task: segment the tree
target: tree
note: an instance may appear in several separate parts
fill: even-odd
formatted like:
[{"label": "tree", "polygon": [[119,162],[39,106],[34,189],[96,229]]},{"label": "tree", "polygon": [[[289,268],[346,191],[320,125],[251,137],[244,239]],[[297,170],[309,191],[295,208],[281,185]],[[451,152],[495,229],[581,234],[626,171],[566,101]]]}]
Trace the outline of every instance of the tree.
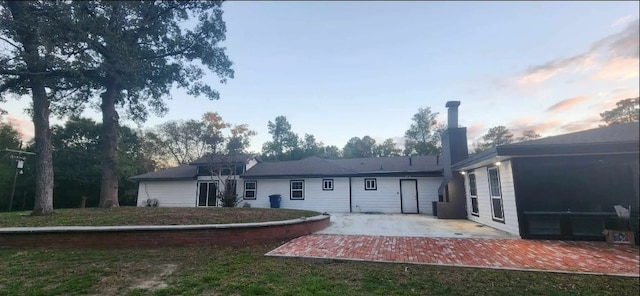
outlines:
[{"label": "tree", "polygon": [[640,111],[640,96],[635,98],[630,98],[621,100],[616,103],[616,107],[610,110],[600,113],[601,118],[607,125],[611,125],[620,123],[637,122],[639,121]]},{"label": "tree", "polygon": [[4,149],[20,149],[20,134],[11,124],[0,121],[0,210],[5,209],[9,203],[15,171],[15,160],[8,156],[12,153],[4,151]]},{"label": "tree", "polygon": [[35,154],[35,200],[32,215],[45,215],[53,213],[53,189],[54,175],[52,163],[51,136],[49,121],[52,103],[68,98],[74,98],[80,89],[86,89],[73,73],[75,69],[84,65],[87,61],[78,56],[82,51],[82,44],[69,42],[72,33],[61,26],[73,27],[71,19],[72,13],[68,2],[30,1],[1,1],[0,6],[0,41],[10,49],[0,53],[0,94],[11,93],[18,95],[32,95],[32,116],[34,124]]},{"label": "tree", "polygon": [[476,147],[474,153],[477,153],[497,146],[502,145],[508,144],[513,142],[513,134],[504,126],[495,126],[497,127],[490,128],[487,133],[482,137],[482,141]]},{"label": "tree", "polygon": [[374,146],[374,155],[377,157],[386,157],[399,156],[402,151],[402,150],[397,147],[395,142],[392,138],[388,138],[382,144]]},{"label": "tree", "polygon": [[191,120],[184,121],[172,121],[166,122],[158,126],[156,130],[159,142],[158,149],[163,149],[171,158],[172,162],[180,165],[189,163],[202,156],[209,151],[209,146],[205,139],[209,134],[205,123],[201,121]]},{"label": "tree", "polygon": [[527,141],[539,138],[541,137],[541,135],[536,133],[534,130],[527,130],[523,132],[521,137],[516,138],[516,142],[520,142]]},{"label": "tree", "polygon": [[[55,184],[55,208],[77,207],[85,197],[88,206],[97,206],[99,201],[101,173],[100,140],[101,124],[91,119],[72,116],[62,125],[57,125],[52,128],[53,160],[56,177]],[[125,126],[121,126],[122,136],[119,143],[118,156],[120,164],[118,174],[119,181],[123,186],[119,186],[120,194],[120,201],[126,204],[135,205],[137,187],[135,182],[127,181],[133,175],[147,172],[146,168],[151,165],[145,163],[146,159],[141,146],[141,142],[136,132]]]},{"label": "tree", "polygon": [[87,59],[94,61],[81,72],[91,82],[91,86],[100,93],[100,104],[102,112],[102,182],[100,203],[101,207],[117,207],[118,177],[117,179],[118,163],[119,115],[116,108],[125,108],[130,117],[139,122],[145,121],[148,114],[147,106],[160,115],[167,111],[163,100],[169,97],[172,86],[187,88],[188,94],[196,96],[203,94],[211,99],[219,99],[219,93],[203,80],[205,72],[202,65],[217,75],[220,83],[225,83],[228,78],[233,78],[232,65],[219,43],[225,39],[226,27],[222,19],[221,1],[138,1],[120,2],[98,1],[73,1],[75,24],[61,29],[73,32],[78,43],[87,45]]},{"label": "tree", "polygon": [[310,134],[305,134],[304,139],[302,143],[302,149],[303,151],[304,157],[317,156],[324,157],[325,155],[325,148],[323,143],[316,140],[314,135]]},{"label": "tree", "polygon": [[365,136],[362,138],[356,137],[352,137],[347,143],[343,149],[343,158],[353,158],[374,157],[375,155],[374,149],[376,145],[376,141],[369,136]]},{"label": "tree", "polygon": [[263,146],[262,153],[266,159],[281,160],[286,160],[291,157],[284,157],[285,153],[289,153],[298,147],[299,141],[298,135],[291,131],[291,126],[284,115],[276,117],[274,122],[270,121],[268,123],[268,130],[272,137],[272,141],[266,142]]},{"label": "tree", "polygon": [[341,158],[342,156],[342,154],[340,150],[337,146],[333,145],[329,145],[331,146],[325,146],[324,148],[323,155],[325,158],[334,159]]},{"label": "tree", "polygon": [[143,158],[141,164],[144,172],[151,172],[163,168],[169,167],[171,162],[171,157],[164,148],[159,134],[152,130],[138,130],[136,134],[138,139],[138,146],[140,154]]},{"label": "tree", "polygon": [[429,107],[425,108],[419,108],[418,112],[411,118],[413,122],[410,127],[405,133],[405,146],[404,155],[436,155],[441,154],[440,133],[445,127],[436,120],[438,112],[433,113]]},{"label": "tree", "polygon": [[204,136],[204,140],[209,146],[210,152],[214,154],[218,154],[224,147],[225,138],[223,134],[223,131],[231,126],[230,124],[224,121],[220,115],[216,112],[208,112],[203,115],[203,122],[205,126],[206,132]]},{"label": "tree", "polygon": [[230,130],[230,135],[227,141],[226,146],[227,153],[234,155],[237,154],[245,153],[248,148],[250,144],[250,137],[255,136],[257,133],[249,128],[247,124],[240,124],[238,125],[234,125]]}]

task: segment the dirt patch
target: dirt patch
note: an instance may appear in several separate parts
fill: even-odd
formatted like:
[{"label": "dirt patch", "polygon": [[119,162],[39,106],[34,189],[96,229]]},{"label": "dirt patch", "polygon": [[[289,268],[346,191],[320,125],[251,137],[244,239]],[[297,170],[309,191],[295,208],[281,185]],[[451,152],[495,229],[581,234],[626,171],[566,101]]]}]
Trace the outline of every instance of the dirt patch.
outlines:
[{"label": "dirt patch", "polygon": [[177,269],[177,264],[165,264],[160,266],[159,274],[155,274],[150,277],[146,277],[138,280],[135,284],[131,286],[131,289],[142,289],[152,291],[162,289],[167,287],[169,285],[163,280],[167,277],[174,273]]}]

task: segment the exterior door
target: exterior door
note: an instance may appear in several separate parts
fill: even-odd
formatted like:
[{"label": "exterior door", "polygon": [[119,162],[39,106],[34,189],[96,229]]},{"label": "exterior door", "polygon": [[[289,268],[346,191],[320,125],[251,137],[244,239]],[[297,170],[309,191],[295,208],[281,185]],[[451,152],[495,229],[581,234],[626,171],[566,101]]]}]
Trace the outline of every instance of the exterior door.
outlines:
[{"label": "exterior door", "polygon": [[417,184],[417,180],[400,180],[401,194],[401,199],[402,213],[418,213],[418,199]]},{"label": "exterior door", "polygon": [[198,182],[198,192],[197,207],[213,207],[217,206],[217,181],[212,181],[214,182],[208,181],[210,182]]}]

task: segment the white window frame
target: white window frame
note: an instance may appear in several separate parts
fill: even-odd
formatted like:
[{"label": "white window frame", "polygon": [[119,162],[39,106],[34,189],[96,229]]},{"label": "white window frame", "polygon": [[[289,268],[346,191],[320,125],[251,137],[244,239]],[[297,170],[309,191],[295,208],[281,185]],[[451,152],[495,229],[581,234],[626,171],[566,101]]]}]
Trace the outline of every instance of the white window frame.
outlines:
[{"label": "white window frame", "polygon": [[[218,206],[218,199],[219,183],[216,179],[211,181],[201,181],[197,182],[196,199],[196,207],[214,207]],[[200,190],[201,184],[207,184],[207,191],[206,195],[207,197],[205,201],[205,205],[200,205]],[[214,184],[216,192],[215,191],[216,197],[215,195],[214,202],[216,204],[210,205],[209,202],[209,196],[211,188],[210,184]]]},{"label": "white window frame", "polygon": [[[244,190],[243,199],[248,200],[256,200],[257,198],[257,181],[244,181]],[[247,186],[248,183],[252,183],[254,184],[254,188],[252,189],[248,189]],[[247,197],[247,192],[253,192],[253,197]]]},{"label": "white window frame", "polygon": [[[495,221],[502,222],[504,223],[505,218],[504,214],[504,210],[503,201],[501,193],[501,186],[499,168],[497,167],[487,167],[487,175],[489,184],[489,193],[492,212],[492,219]],[[502,217],[497,217],[494,207],[494,200],[499,200],[500,202],[501,213]],[[497,188],[494,188],[491,181],[491,171],[495,171],[497,179]],[[498,193],[497,195],[494,195],[493,189],[497,189]]]},{"label": "white window frame", "polygon": [[322,190],[325,191],[333,191],[334,189],[334,179],[322,179]]},{"label": "white window frame", "polygon": [[[469,193],[471,202],[471,208],[470,213],[475,216],[479,216],[479,208],[477,192],[477,177],[475,173],[471,172],[467,174],[467,176],[469,189]],[[476,203],[476,210],[474,213],[473,205],[474,199]],[[476,188],[472,188],[472,185],[473,184],[473,185]],[[473,182],[472,181],[472,175],[473,177]],[[475,190],[475,195],[474,193]]]},{"label": "white window frame", "polygon": [[[290,180],[290,200],[304,200],[305,196],[304,195],[304,180]],[[293,186],[294,183],[298,183],[298,181],[301,185],[301,188],[299,189],[294,189]],[[301,192],[301,197],[294,197],[293,194],[295,192]]]},{"label": "white window frame", "polygon": [[376,178],[365,178],[364,181],[364,186],[365,190],[377,190],[377,182]]}]

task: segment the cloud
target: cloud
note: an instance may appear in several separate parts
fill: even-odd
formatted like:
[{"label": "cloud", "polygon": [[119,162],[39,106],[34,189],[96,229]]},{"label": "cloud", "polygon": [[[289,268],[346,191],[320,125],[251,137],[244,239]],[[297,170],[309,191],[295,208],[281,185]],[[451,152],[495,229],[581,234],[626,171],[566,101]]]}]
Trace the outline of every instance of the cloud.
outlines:
[{"label": "cloud", "polygon": [[535,122],[535,117],[533,116],[521,116],[523,117],[519,117],[511,121],[511,124],[514,125],[518,125],[518,126],[531,124]]},{"label": "cloud", "polygon": [[616,58],[603,65],[592,77],[593,79],[602,80],[625,80],[639,77],[640,61],[638,58]]},{"label": "cloud", "polygon": [[517,137],[521,135],[525,131],[532,130],[539,134],[548,134],[556,128],[561,125],[561,122],[557,120],[549,120],[541,122],[523,123],[517,123],[517,120],[512,120],[508,127],[511,132]]},{"label": "cloud", "polygon": [[475,123],[468,127],[467,130],[468,138],[469,140],[478,138],[481,136],[484,129],[484,124],[482,123]]},{"label": "cloud", "polygon": [[640,96],[640,89],[619,88],[612,91],[603,93],[600,95],[598,95],[604,99],[599,103],[589,106],[589,109],[595,110],[599,113],[609,110],[615,107],[617,102],[624,99],[633,98]]},{"label": "cloud", "polygon": [[609,26],[611,27],[615,27],[620,26],[626,23],[632,19],[632,15],[628,15],[617,19]]},{"label": "cloud", "polygon": [[520,85],[529,85],[538,84],[548,80],[564,72],[582,73],[595,69],[601,74],[595,75],[591,78],[598,79],[620,79],[620,77],[637,77],[637,65],[635,72],[630,69],[631,66],[637,63],[640,51],[640,29],[639,20],[637,19],[630,23],[621,31],[605,37],[593,43],[587,51],[570,57],[557,59],[548,62],[543,64],[530,67],[522,73],[514,80]]},{"label": "cloud", "polygon": [[593,62],[593,56],[587,53],[567,58],[554,60],[542,65],[531,67],[516,81],[522,85],[537,84],[547,80],[555,76],[561,72],[569,68],[574,67],[577,69],[587,69]]},{"label": "cloud", "polygon": [[560,129],[562,133],[567,133],[580,131],[595,128],[597,128],[602,122],[599,117],[595,116],[591,116],[587,118],[582,120],[581,120],[568,123],[561,126],[560,125]]},{"label": "cloud", "polygon": [[403,136],[399,136],[397,137],[391,137],[396,144],[397,147],[403,149],[404,149],[405,142],[405,138]]},{"label": "cloud", "polygon": [[554,112],[566,110],[571,108],[578,104],[582,103],[590,98],[589,96],[579,96],[571,98],[562,100],[551,106],[545,111],[550,112]]},{"label": "cloud", "polygon": [[34,137],[34,127],[32,121],[14,116],[14,115],[9,113],[4,117],[20,134],[24,142],[28,141]]},{"label": "cloud", "polygon": [[613,34],[602,39],[592,45],[591,52],[600,49],[605,49],[610,56],[614,58],[619,57],[634,58],[638,58],[640,51],[640,22],[638,18],[629,24],[625,29],[618,33]]}]

